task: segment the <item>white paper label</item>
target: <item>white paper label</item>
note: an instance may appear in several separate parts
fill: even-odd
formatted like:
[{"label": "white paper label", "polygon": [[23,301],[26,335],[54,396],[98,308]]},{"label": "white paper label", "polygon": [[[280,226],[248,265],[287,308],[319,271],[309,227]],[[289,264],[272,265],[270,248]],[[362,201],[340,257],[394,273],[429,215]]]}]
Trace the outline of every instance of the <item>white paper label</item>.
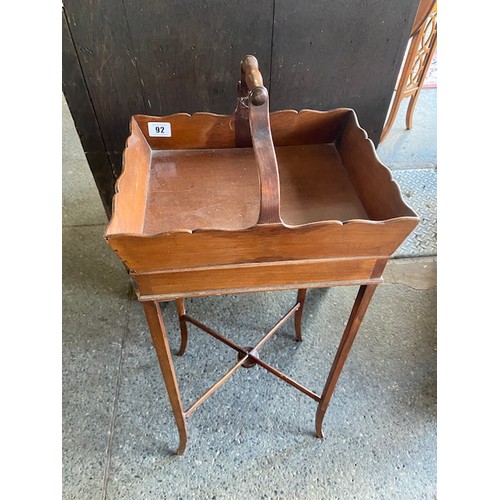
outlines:
[{"label": "white paper label", "polygon": [[150,137],[171,137],[171,124],[164,122],[148,122],[148,132]]}]

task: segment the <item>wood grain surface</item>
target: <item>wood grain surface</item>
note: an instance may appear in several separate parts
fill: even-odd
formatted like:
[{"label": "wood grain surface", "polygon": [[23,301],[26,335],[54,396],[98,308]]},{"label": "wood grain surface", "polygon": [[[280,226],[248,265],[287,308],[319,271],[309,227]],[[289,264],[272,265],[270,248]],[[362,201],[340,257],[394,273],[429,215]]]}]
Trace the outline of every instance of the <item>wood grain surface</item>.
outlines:
[{"label": "wood grain surface", "polygon": [[[240,230],[254,226],[258,220],[260,199],[257,167],[253,149],[247,148],[208,150],[156,151],[152,157],[149,181],[149,194],[142,233],[153,235],[157,233],[204,229]],[[368,218],[338,154],[334,145],[317,145],[276,147],[276,153],[279,169],[281,193],[281,214],[283,222],[290,225],[298,225],[320,221],[360,219]],[[230,189],[221,189],[221,186],[230,186]]]},{"label": "wood grain surface", "polygon": [[347,284],[371,280],[373,268],[377,261],[376,257],[371,259],[332,259],[300,261],[292,262],[288,261],[247,265],[185,269],[181,271],[148,273],[134,275],[138,285],[141,299],[148,296],[159,296],[175,298],[180,295],[185,296],[211,295],[238,291],[243,292],[282,289],[297,289],[307,284],[307,287],[329,286],[334,283],[342,283]]},{"label": "wood grain surface", "polygon": [[114,193],[114,185],[116,178],[113,172],[96,116],[94,107],[89,94],[85,79],[73,41],[64,10],[62,16],[62,88],[89,165],[95,180],[97,188],[108,218],[111,218],[111,200]]},{"label": "wood grain surface", "polygon": [[[278,115],[296,117],[294,137],[298,144],[276,147],[283,196],[280,205],[283,215],[282,222],[259,224],[260,193],[254,152],[251,148],[175,149],[167,151],[152,150],[139,122],[132,119],[131,132],[125,154],[125,168],[117,184],[118,192],[114,201],[114,214],[106,232],[108,242],[131,271],[138,273],[184,268],[266,262],[359,257],[389,258],[419,221],[416,214],[405,204],[388,168],[378,160],[373,144],[359,124],[353,110],[329,113],[304,113],[286,112]],[[311,140],[311,130],[319,129],[319,124],[336,132],[336,136],[317,134],[324,140],[331,140],[334,144],[302,144],[300,130],[303,125],[305,141]],[[207,129],[206,123],[218,123],[221,118],[207,114],[201,116],[199,122],[203,131]],[[288,126],[287,120],[274,122],[273,135]],[[193,141],[198,145],[199,138],[193,133]],[[148,117],[140,117],[138,121],[147,122]],[[208,135],[220,141],[221,135]],[[188,120],[195,118],[180,116]]]}]

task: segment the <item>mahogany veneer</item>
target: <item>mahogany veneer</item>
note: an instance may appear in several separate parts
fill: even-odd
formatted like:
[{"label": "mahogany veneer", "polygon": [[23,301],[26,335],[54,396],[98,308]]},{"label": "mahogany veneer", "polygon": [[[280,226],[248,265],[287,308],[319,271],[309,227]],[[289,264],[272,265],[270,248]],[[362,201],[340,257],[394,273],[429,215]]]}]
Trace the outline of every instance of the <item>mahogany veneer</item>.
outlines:
[{"label": "mahogany veneer", "polygon": [[[181,438],[178,453],[184,452],[187,436],[185,418],[241,366],[260,365],[319,402],[315,430],[322,437],[322,420],[348,352],[375,287],[381,282],[385,263],[418,223],[418,217],[404,202],[388,168],[378,160],[373,144],[359,124],[353,109],[285,111],[269,113],[268,97],[255,58],[248,56],[242,62],[242,75],[235,114],[227,116],[208,113],[178,114],[162,117],[133,115],[124,157],[123,171],[117,183],[112,216],[104,237],[127,267],[134,282],[138,298],[143,302]],[[301,340],[300,323],[307,288],[361,284],[357,300],[322,395],[316,395],[260,359],[255,348],[241,348],[185,314],[184,297],[299,288],[297,303],[261,342],[265,342],[288,317],[295,316],[297,340]],[[176,299],[182,334],[181,355],[187,347],[187,322],[195,325],[238,351],[238,363],[188,411],[183,410],[162,317],[157,302]],[[172,137],[149,137],[148,122],[170,123]]]}]

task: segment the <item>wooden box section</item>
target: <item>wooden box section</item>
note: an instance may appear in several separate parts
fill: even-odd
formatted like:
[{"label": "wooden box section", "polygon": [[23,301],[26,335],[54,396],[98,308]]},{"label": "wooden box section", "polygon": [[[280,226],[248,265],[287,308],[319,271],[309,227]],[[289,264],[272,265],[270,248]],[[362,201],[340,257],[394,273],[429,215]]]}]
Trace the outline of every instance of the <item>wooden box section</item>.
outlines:
[{"label": "wooden box section", "polygon": [[[179,114],[163,117],[134,115],[124,157],[123,171],[117,182],[112,217],[104,236],[134,277],[140,299],[146,300],[152,297],[170,298],[230,292],[323,286],[381,281],[382,266],[418,223],[418,217],[404,202],[388,168],[378,160],[373,144],[359,125],[354,110],[338,109],[326,112],[285,110],[268,114],[279,174],[279,203],[280,219],[271,223],[259,223],[261,204],[260,173],[255,147],[236,147],[234,115],[224,116],[207,113]],[[149,137],[148,122],[170,122],[172,137]]]}]

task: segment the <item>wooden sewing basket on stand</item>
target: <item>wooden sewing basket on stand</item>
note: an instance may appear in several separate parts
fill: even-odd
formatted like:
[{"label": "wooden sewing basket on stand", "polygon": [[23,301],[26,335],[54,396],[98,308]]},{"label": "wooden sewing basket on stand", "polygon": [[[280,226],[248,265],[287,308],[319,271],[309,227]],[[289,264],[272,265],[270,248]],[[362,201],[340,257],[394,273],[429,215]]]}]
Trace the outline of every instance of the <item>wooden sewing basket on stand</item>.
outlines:
[{"label": "wooden sewing basket on stand", "polygon": [[[209,113],[179,114],[162,117],[136,115],[132,117],[130,133],[124,154],[123,172],[117,182],[112,217],[105,233],[106,240],[128,269],[138,297],[144,307],[180,436],[179,454],[184,452],[187,440],[186,418],[239,368],[257,364],[317,401],[316,434],[322,438],[322,421],[344,363],[376,285],[383,281],[382,274],[387,261],[418,223],[418,217],[402,200],[401,193],[388,168],[378,160],[373,144],[359,124],[355,112],[344,108],[330,111],[288,110],[269,113],[269,97],[254,57],[248,55],[242,62],[235,115],[224,116]],[[296,340],[301,340],[301,319],[307,288],[360,284],[359,292],[322,393],[316,394],[259,358],[259,350],[288,318],[295,316]],[[191,297],[286,289],[299,289],[297,303],[254,347],[241,347],[185,313],[184,298]],[[182,338],[179,354],[183,354],[187,344],[187,323],[192,324],[233,348],[238,355],[236,364],[186,411],[183,407],[159,302],[175,300],[179,315]]]}]

